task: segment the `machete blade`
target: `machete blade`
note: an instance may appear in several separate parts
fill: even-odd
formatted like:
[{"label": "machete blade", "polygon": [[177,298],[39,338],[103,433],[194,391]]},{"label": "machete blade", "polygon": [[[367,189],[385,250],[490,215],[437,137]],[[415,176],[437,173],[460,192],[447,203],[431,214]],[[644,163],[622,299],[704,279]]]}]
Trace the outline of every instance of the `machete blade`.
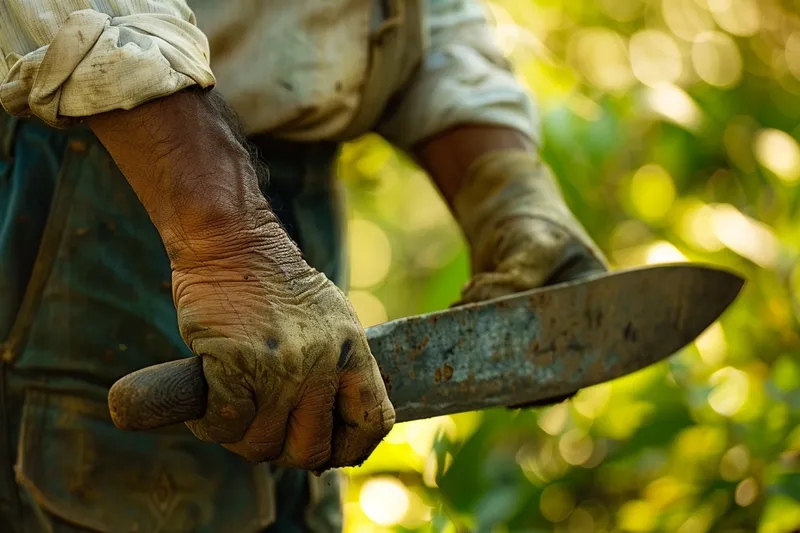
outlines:
[{"label": "machete blade", "polygon": [[704,266],[681,264],[653,266],[619,271],[440,312],[401,319],[368,328],[367,335],[400,422],[502,406],[525,404],[557,397],[629,374],[667,358],[694,340],[715,321],[737,297],[745,281],[731,272]]}]

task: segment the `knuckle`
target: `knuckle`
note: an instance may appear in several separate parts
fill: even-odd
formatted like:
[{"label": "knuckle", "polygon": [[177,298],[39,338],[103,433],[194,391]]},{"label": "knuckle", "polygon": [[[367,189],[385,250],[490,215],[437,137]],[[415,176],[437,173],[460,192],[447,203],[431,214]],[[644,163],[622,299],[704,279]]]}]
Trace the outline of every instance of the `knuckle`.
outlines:
[{"label": "knuckle", "polygon": [[382,439],[390,432],[394,425],[396,419],[396,415],[392,405],[387,399],[376,409],[370,417],[370,423],[368,427],[372,436],[377,439]]},{"label": "knuckle", "polygon": [[280,455],[281,452],[284,445],[283,439],[276,436],[271,438],[266,436],[249,436],[246,440],[246,448],[264,458],[274,458]]},{"label": "knuckle", "polygon": [[196,421],[186,421],[185,424],[191,432],[197,438],[202,441],[206,442],[213,443],[217,442],[212,436],[204,425]]},{"label": "knuckle", "polygon": [[381,413],[381,417],[383,421],[382,428],[384,432],[384,436],[390,432],[394,425],[396,421],[396,413],[391,403],[387,400],[382,406]]},{"label": "knuckle", "polygon": [[324,411],[332,408],[335,400],[336,390],[336,383],[330,380],[309,387],[303,392],[300,404],[304,410]]},{"label": "knuckle", "polygon": [[323,465],[328,462],[331,456],[331,447],[329,446],[316,446],[303,451],[297,455],[295,461],[298,467],[309,470],[313,470]]},{"label": "knuckle", "polygon": [[186,424],[195,436],[202,441],[217,443],[230,443],[239,441],[244,435],[246,426],[243,420],[241,423],[230,422],[223,424],[216,423],[216,424],[201,420],[201,421],[186,422]]},{"label": "knuckle", "polygon": [[279,456],[281,451],[281,443],[276,444],[269,444],[248,442],[246,446],[243,447],[241,455],[249,461],[254,462],[262,462],[271,460]]},{"label": "knuckle", "polygon": [[246,460],[252,463],[258,463],[270,460],[269,459],[269,456],[260,452],[259,450],[246,448],[244,449],[234,451]]},{"label": "knuckle", "polygon": [[391,430],[394,424],[394,413],[386,413],[376,410],[371,413],[365,412],[364,420],[358,426],[355,431],[359,439],[365,442],[374,442],[382,440]]}]

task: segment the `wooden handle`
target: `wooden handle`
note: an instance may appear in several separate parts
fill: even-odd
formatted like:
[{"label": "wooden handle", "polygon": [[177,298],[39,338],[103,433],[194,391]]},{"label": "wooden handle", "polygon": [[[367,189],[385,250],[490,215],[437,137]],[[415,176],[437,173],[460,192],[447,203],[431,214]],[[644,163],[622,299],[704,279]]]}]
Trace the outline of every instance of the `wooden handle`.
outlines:
[{"label": "wooden handle", "polygon": [[111,387],[108,397],[109,408],[113,422],[118,428],[129,431],[150,430],[201,418],[206,411],[208,388],[203,371],[202,357],[189,357],[145,368],[124,376]]}]

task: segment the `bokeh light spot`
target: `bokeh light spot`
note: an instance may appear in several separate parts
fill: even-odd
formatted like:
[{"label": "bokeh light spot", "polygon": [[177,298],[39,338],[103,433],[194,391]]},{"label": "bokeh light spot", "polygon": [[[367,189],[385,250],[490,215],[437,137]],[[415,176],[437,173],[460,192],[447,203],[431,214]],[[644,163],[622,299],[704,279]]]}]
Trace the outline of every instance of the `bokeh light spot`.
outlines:
[{"label": "bokeh light spot", "polygon": [[747,37],[755,35],[759,31],[761,24],[761,14],[756,0],[708,0],[708,5],[711,11],[713,18],[720,27],[730,33],[742,37]]},{"label": "bokeh light spot", "polygon": [[510,56],[513,52],[516,45],[519,40],[520,28],[515,22],[513,18],[505,8],[494,2],[488,2],[487,6],[489,10],[495,42],[505,56]]},{"label": "bokeh light spot", "polygon": [[539,415],[538,420],[538,425],[542,430],[551,435],[559,435],[566,425],[569,415],[569,410],[567,405],[562,403],[552,406]]},{"label": "bokeh light spot", "polygon": [[630,187],[630,196],[637,215],[642,219],[653,222],[663,219],[669,212],[675,199],[676,191],[672,178],[661,166],[650,164],[642,167],[632,176]]},{"label": "bokeh light spot", "polygon": [[741,479],[746,473],[750,463],[750,454],[748,449],[745,445],[741,444],[731,448],[725,452],[720,461],[720,475],[723,480],[731,482]]},{"label": "bokeh light spot", "polygon": [[455,430],[455,423],[451,417],[446,416],[432,418],[412,421],[405,424],[407,442],[416,453],[421,457],[426,457],[430,452],[432,448],[437,434],[442,431],[452,434]]},{"label": "bokeh light spot", "polygon": [[711,85],[723,88],[728,88],[737,84],[741,78],[742,72],[742,60],[737,45],[729,35],[721,32],[711,31],[699,35],[692,45],[692,59],[695,70],[702,80]]},{"label": "bokeh light spot", "polygon": [[772,372],[773,381],[778,388],[784,391],[788,392],[800,389],[800,362],[792,355],[782,355],[777,359],[773,365]]},{"label": "bokeh light spot", "polygon": [[744,480],[737,485],[735,492],[735,500],[737,504],[742,507],[746,507],[754,503],[759,493],[758,485],[754,478],[751,477]]},{"label": "bokeh light spot", "polygon": [[611,18],[620,22],[628,22],[633,20],[640,16],[645,7],[645,3],[641,0],[599,0],[599,4],[602,10]]},{"label": "bokeh light spot", "polygon": [[590,83],[598,88],[608,91],[625,91],[633,85],[635,79],[630,69],[626,44],[622,36],[612,30],[604,28],[587,28],[576,33],[570,43],[569,55],[572,63],[576,65]]},{"label": "bokeh light spot", "polygon": [[384,231],[376,223],[363,219],[355,219],[350,222],[348,230],[348,240],[350,259],[350,283],[353,288],[358,289],[368,288],[378,284],[385,279],[389,271],[391,263],[391,245]]},{"label": "bokeh light spot", "polygon": [[762,129],[756,134],[754,142],[754,151],[757,161],[763,166],[775,174],[781,179],[787,182],[796,182],[800,176],[800,147],[794,138],[782,131],[774,129]]},{"label": "bokeh light spot", "polygon": [[800,32],[793,32],[788,38],[785,44],[784,54],[787,67],[794,77],[800,79]]},{"label": "bokeh light spot", "polygon": [[575,504],[574,496],[566,487],[556,484],[547,486],[542,492],[540,499],[540,510],[543,516],[548,520],[555,523],[567,519],[574,508]]},{"label": "bokeh light spot", "polygon": [[580,391],[573,399],[571,403],[577,412],[590,419],[597,418],[606,412],[611,394],[611,385],[608,383],[603,383]]},{"label": "bokeh light spot", "polygon": [[584,463],[589,460],[592,455],[593,449],[593,443],[591,437],[584,431],[576,428],[565,433],[559,440],[559,451],[562,457],[568,464],[576,466]]},{"label": "bokeh light spot", "polygon": [[714,28],[714,22],[710,12],[693,0],[662,0],[662,12],[664,20],[669,28],[675,35],[687,41],[693,41],[698,35],[711,30]]},{"label": "bokeh light spot", "polygon": [[376,296],[366,291],[356,290],[349,292],[348,297],[356,312],[361,323],[364,327],[368,327],[388,321],[386,309],[381,301]]},{"label": "bokeh light spot", "polygon": [[659,83],[646,93],[646,102],[651,109],[666,119],[689,130],[695,130],[700,127],[702,115],[699,106],[685,91],[675,85],[666,83]]},{"label": "bokeh light spot", "polygon": [[769,227],[746,216],[734,207],[728,204],[715,205],[711,220],[713,230],[718,239],[727,247],[736,253],[765,268],[772,268],[776,264],[780,248],[780,242]]},{"label": "bokeh light spot", "polygon": [[665,508],[691,493],[692,486],[673,476],[664,476],[650,483],[645,489],[643,493],[648,502],[659,508]]},{"label": "bokeh light spot", "polygon": [[674,39],[665,33],[657,30],[644,30],[632,35],[629,44],[629,50],[631,66],[634,75],[645,85],[652,86],[662,83],[673,83],[680,78],[682,71],[682,62],[681,53]]},{"label": "bokeh light spot", "polygon": [[391,526],[401,522],[409,508],[409,498],[406,488],[399,480],[389,477],[375,477],[364,482],[361,488],[359,502],[364,513],[371,521],[383,526]]},{"label": "bokeh light spot", "polygon": [[724,450],[726,437],[723,429],[717,426],[703,425],[696,425],[698,426],[689,427],[681,431],[675,441],[674,451],[685,459],[694,460],[700,460],[720,453]]},{"label": "bokeh light spot", "polygon": [[653,530],[657,523],[657,510],[653,505],[646,501],[640,500],[634,500],[624,503],[619,511],[619,525],[623,530],[637,533],[640,532],[648,532]]},{"label": "bokeh light spot", "polygon": [[709,252],[715,252],[724,248],[724,244],[719,240],[713,231],[712,224],[712,219],[714,212],[713,208],[706,204],[701,202],[696,202],[686,207],[681,216],[678,229],[683,239],[696,248]]},{"label": "bokeh light spot", "polygon": [[568,533],[592,533],[595,531],[594,526],[594,518],[591,513],[587,510],[579,507],[572,512],[569,518],[568,525]]},{"label": "bokeh light spot", "polygon": [[695,344],[704,363],[710,366],[714,366],[719,364],[724,360],[727,346],[724,330],[719,322],[715,322],[695,340]]},{"label": "bokeh light spot", "polygon": [[708,401],[713,410],[724,416],[733,416],[743,407],[747,399],[749,391],[749,380],[746,373],[732,367],[727,367],[717,371],[709,378],[709,382],[714,388],[709,395]]},{"label": "bokeh light spot", "polygon": [[660,264],[686,262],[689,261],[674,245],[666,241],[657,241],[648,247],[646,258],[646,264]]}]

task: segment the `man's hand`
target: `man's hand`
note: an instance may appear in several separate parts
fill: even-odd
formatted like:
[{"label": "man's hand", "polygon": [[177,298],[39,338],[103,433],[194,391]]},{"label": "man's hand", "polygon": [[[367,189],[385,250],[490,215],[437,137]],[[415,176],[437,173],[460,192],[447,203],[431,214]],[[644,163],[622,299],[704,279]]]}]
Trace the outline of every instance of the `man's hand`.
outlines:
[{"label": "man's hand", "polygon": [[139,197],[163,240],[173,268],[173,294],[182,336],[193,352],[202,358],[209,394],[205,417],[187,424],[200,439],[218,443],[251,461],[266,461],[313,470],[361,464],[393,426],[394,412],[363,329],[346,297],[322,274],[312,269],[280,226],[259,189],[257,170],[233,118],[219,98],[208,92],[186,91],[129,111],[118,111],[90,119],[90,126],[109,151]]},{"label": "man's hand", "polygon": [[226,237],[191,243],[191,252],[174,261],[173,289],[182,336],[195,354],[203,356],[203,368],[209,387],[208,407],[204,418],[186,424],[202,440],[218,443],[252,461],[266,461],[313,470],[361,464],[394,424],[394,413],[376,363],[370,352],[365,333],[345,295],[322,274],[307,266],[292,242],[273,220],[264,225],[239,232],[225,232]]},{"label": "man's hand", "polygon": [[435,182],[450,206],[470,245],[471,254],[472,278],[463,290],[461,303],[475,302],[575,279],[607,270],[606,260],[568,208],[549,168],[540,158],[533,143],[521,133],[505,128],[466,125],[455,128],[425,142],[415,154]]},{"label": "man's hand", "polygon": [[605,259],[564,203],[550,170],[534,153],[521,151],[499,151],[484,155],[473,164],[453,203],[456,214],[471,244],[472,270],[473,276],[462,292],[462,302],[477,302],[557,283],[575,280],[607,270]]},{"label": "man's hand", "polygon": [[[482,301],[562,282],[571,281],[606,271],[608,267],[603,255],[567,207],[551,171],[540,158],[531,141],[517,131],[489,126],[460,126],[428,141],[418,148],[415,155],[430,174],[450,206],[470,245],[472,277],[462,291],[462,298],[456,305]],[[512,408],[537,407],[558,403],[572,397],[573,393],[563,396]]]}]

